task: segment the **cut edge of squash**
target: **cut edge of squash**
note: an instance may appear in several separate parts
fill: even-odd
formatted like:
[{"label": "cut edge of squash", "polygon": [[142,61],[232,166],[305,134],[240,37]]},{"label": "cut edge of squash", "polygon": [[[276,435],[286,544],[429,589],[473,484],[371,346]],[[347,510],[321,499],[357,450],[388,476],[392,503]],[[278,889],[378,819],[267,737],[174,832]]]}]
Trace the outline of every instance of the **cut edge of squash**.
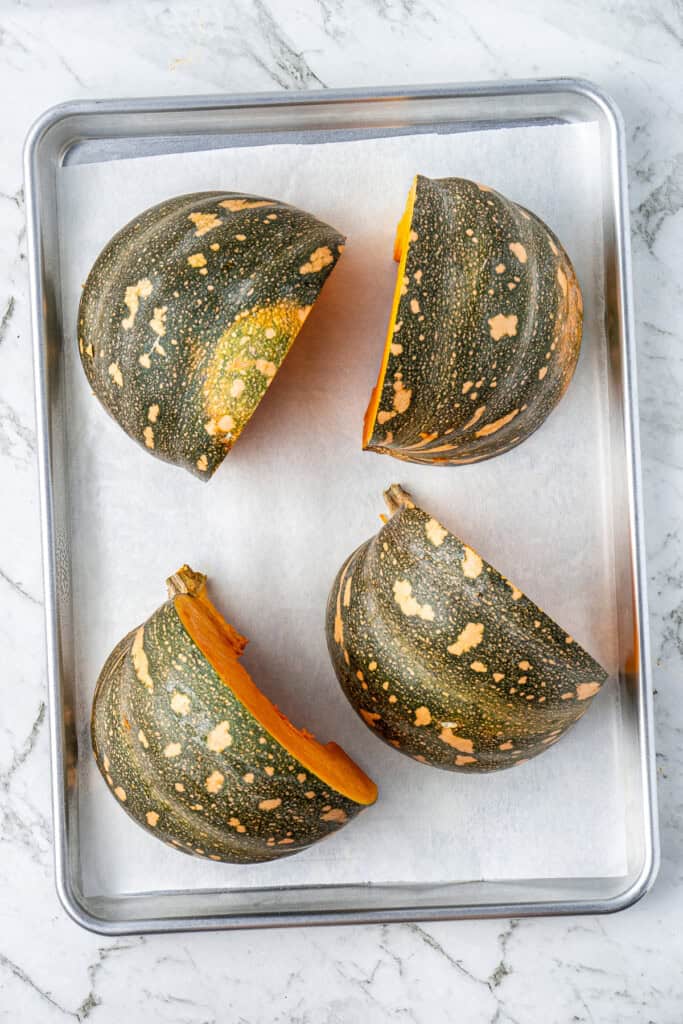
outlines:
[{"label": "cut edge of squash", "polygon": [[206,577],[184,566],[168,580],[169,592],[180,621],[191,639],[221,679],[264,730],[307,770],[332,789],[359,805],[372,805],[377,797],[377,786],[347,754],[334,742],[323,744],[305,729],[298,729],[258,688],[247,671],[238,660],[247,642],[223,617],[211,602],[206,592]]},{"label": "cut edge of squash", "polygon": [[364,419],[363,437],[362,444],[363,450],[367,449],[373,436],[387,368],[402,291],[403,280],[410,242],[410,235],[418,181],[417,175],[413,180],[408,196],[406,206],[397,228],[394,246],[394,259],[399,263],[391,311],[378,379],[371,395]]}]

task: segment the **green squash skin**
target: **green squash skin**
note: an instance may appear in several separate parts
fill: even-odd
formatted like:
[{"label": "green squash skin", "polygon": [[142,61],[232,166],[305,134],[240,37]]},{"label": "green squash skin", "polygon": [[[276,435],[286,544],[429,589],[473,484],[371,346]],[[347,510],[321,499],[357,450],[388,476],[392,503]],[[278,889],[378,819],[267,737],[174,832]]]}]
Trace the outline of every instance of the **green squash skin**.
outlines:
[{"label": "green squash skin", "polygon": [[570,383],[580,352],[583,310],[581,294],[573,267],[559,240],[538,217],[498,193],[463,178],[429,179],[418,175],[411,235],[396,322],[396,328],[372,433],[366,448],[409,461],[431,464],[471,463],[493,457],[518,445],[543,423]]},{"label": "green squash skin", "polygon": [[[519,765],[556,742],[583,713],[608,674],[552,620],[501,575],[421,509],[414,507],[399,510],[377,534],[357,549],[338,574],[328,600],[326,623],[328,648],[336,675],[350,703],[376,735],[409,756],[440,768],[470,772],[486,772]],[[458,653],[448,652],[470,623],[470,636],[484,626],[480,641],[468,649],[465,643]],[[422,614],[406,598],[406,581]],[[405,614],[395,594],[397,581],[404,608],[413,614]]]},{"label": "green squash skin", "polygon": [[175,197],[142,213],[115,235],[99,255],[84,285],[78,316],[79,353],[90,386],[106,409],[131,437],[155,456],[183,467],[205,481],[216,470],[260,402],[343,249],[344,236],[312,215],[274,200],[226,192],[208,192]]},{"label": "green squash skin", "polygon": [[[330,835],[365,808],[327,786],[269,735],[221,679],[187,633],[171,600],[116,646],[100,674],[93,704],[91,731],[96,763],[118,802],[136,822],[152,834],[184,852],[231,863],[254,863],[291,855]],[[228,722],[231,741],[222,751],[208,748],[207,738],[221,722]],[[277,806],[258,807],[264,801],[281,801]],[[175,708],[171,704],[174,693],[183,695]],[[136,637],[145,654],[134,654]]]}]

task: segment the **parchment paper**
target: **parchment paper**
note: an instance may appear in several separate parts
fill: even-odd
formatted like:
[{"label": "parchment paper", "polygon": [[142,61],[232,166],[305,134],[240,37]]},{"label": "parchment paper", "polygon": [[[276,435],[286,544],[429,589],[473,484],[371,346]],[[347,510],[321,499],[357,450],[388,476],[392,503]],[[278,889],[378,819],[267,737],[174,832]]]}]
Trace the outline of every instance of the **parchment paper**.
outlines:
[{"label": "parchment paper", "polygon": [[[477,778],[421,767],[375,739],[347,705],[330,667],[323,630],[325,600],[336,571],[349,552],[379,528],[383,488],[398,480],[428,509],[477,549],[552,615],[610,670],[615,668],[616,604],[609,509],[608,402],[603,308],[600,146],[597,125],[566,125],[309,145],[290,144],[152,157],[64,168],[59,197],[66,351],[78,707],[80,832],[84,889],[88,894],[175,888],[615,875],[625,871],[624,806],[619,767],[617,686],[613,679],[570,735],[542,756],[512,771]],[[267,396],[227,460],[208,485],[149,456],[125,436],[91,394],[78,361],[75,321],[80,288],[94,259],[112,234],[138,212],[175,193],[222,188],[274,196],[311,211],[349,235],[347,249]],[[236,867],[195,860],[167,848],[132,823],[108,794],[89,752],[89,705],[99,671],[112,646],[165,599],[164,578],[185,561],[209,574],[213,597],[228,619],[251,640],[244,662],[260,686],[297,723],[341,744],[380,784],[379,802],[341,832],[310,850],[275,864]],[[396,272],[392,258],[393,234],[415,171],[431,176],[463,175],[488,183],[538,213],[564,241],[583,288],[586,313],[582,356],[569,392],[541,430],[512,452],[479,465],[448,468],[415,466],[359,450],[363,414],[379,365]]]}]

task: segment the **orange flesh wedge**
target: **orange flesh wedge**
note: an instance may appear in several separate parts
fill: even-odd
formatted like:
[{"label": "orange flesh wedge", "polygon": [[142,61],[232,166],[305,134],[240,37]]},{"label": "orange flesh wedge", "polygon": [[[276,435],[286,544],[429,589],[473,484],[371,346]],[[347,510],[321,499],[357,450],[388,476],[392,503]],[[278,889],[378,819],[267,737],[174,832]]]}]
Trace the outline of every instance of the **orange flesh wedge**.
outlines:
[{"label": "orange flesh wedge", "polygon": [[180,594],[174,597],[175,609],[186,631],[219,676],[224,684],[230,688],[240,702],[272,737],[308,770],[332,789],[358,804],[369,805],[376,801],[377,787],[340,747],[333,742],[323,745],[305,730],[297,729],[287,718],[258,688],[238,660],[247,642],[223,618],[210,601],[203,587],[198,594]]},{"label": "orange flesh wedge", "polygon": [[382,360],[377,383],[371,395],[364,419],[363,448],[367,448],[373,434],[387,368],[402,289],[410,239],[410,233],[416,194],[417,179],[415,177],[410,190],[405,210],[397,228],[394,249],[394,258],[399,264],[391,312]]}]

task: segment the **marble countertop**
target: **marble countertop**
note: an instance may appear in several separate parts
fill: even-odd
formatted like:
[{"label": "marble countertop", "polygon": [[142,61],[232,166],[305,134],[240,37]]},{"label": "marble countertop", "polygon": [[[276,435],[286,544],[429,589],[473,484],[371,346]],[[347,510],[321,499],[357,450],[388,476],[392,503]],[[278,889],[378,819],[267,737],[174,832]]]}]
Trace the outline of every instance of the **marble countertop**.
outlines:
[{"label": "marble countertop", "polygon": [[[682,94],[683,22],[679,0],[616,3],[519,0],[503,6],[492,0],[205,0],[200,4],[166,0],[124,0],[95,4],[79,0],[6,0],[0,12],[0,94],[5,98],[0,168],[0,478],[4,499],[0,507],[0,636],[9,672],[3,676],[0,728],[0,1021],[62,1021],[275,1024],[400,1021],[435,1024],[460,1017],[472,1024],[549,1024],[569,1021],[672,1024],[683,1019],[683,807],[676,779],[682,765],[683,709],[676,690],[683,666],[683,549],[681,527],[683,504],[683,372],[680,261],[683,220]],[[50,104],[76,98],[316,88],[563,75],[591,78],[615,97],[627,124],[640,390],[640,405],[662,835],[662,868],[654,890],[635,908],[613,917],[384,926],[104,939],[78,929],[59,907],[53,886],[37,481],[21,159],[21,145],[30,122]]]}]

